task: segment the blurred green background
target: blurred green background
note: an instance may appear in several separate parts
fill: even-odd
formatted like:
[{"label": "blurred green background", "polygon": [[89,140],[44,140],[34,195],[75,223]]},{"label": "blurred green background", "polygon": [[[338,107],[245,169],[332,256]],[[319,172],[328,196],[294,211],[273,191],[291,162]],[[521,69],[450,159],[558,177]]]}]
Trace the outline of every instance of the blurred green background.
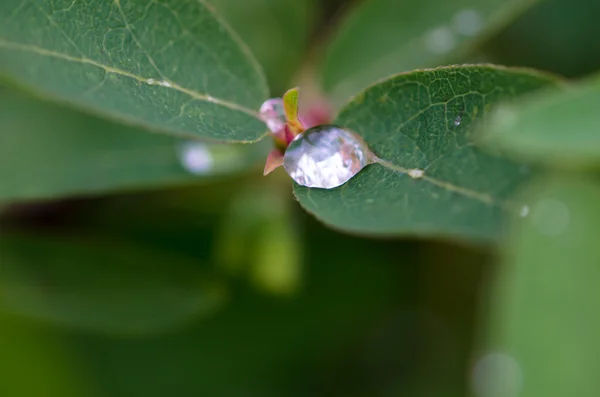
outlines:
[{"label": "blurred green background", "polygon": [[[378,240],[331,231],[301,210],[291,195],[291,183],[281,170],[266,179],[259,175],[269,142],[246,146],[203,145],[145,133],[50,104],[5,87],[0,90],[0,187],[21,188],[19,203],[6,196],[0,208],[0,396],[88,397],[221,396],[340,396],[351,397],[424,396],[513,396],[514,387],[502,394],[486,391],[487,369],[476,363],[487,330],[493,276],[502,272],[497,248],[447,241],[424,241],[409,238]],[[309,99],[321,98],[319,75],[321,53],[349,12],[365,3],[340,0],[213,0],[215,6],[253,50],[265,70],[273,95],[279,95],[292,85],[300,83]],[[600,68],[599,3],[589,0],[549,0],[535,2],[464,51],[457,60],[537,67],[570,77],[582,77]],[[398,26],[411,18],[411,7],[418,8],[418,1],[398,0],[408,12],[397,16]],[[91,173],[77,181],[63,176],[85,163]],[[52,200],[52,188],[71,192],[72,199]],[[162,182],[168,188],[150,189],[140,175],[147,175],[151,184]],[[111,179],[114,192],[101,194],[104,179]],[[28,176],[46,181],[47,185],[28,186]],[[534,252],[550,244],[546,241],[533,241]],[[210,173],[206,173],[206,152],[210,153]],[[50,198],[38,199],[42,190]]]}]

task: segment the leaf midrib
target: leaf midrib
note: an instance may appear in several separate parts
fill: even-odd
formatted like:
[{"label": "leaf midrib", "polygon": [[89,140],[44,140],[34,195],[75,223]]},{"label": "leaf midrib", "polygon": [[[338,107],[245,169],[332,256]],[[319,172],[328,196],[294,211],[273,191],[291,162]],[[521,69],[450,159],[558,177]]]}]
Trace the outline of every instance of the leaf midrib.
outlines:
[{"label": "leaf midrib", "polygon": [[77,57],[67,54],[47,49],[37,46],[13,42],[0,39],[0,47],[11,50],[29,52],[42,56],[52,57],[70,62],[85,64],[103,69],[107,73],[114,74],[130,78],[147,85],[149,81],[155,81],[157,86],[167,89],[171,89],[187,95],[196,100],[212,103],[237,111],[244,113],[259,120],[260,118],[257,111],[238,104],[190,89],[184,87],[168,79],[157,80],[152,77],[145,77],[134,74],[130,72],[101,63],[86,57]]},{"label": "leaf midrib", "polygon": [[[426,170],[416,169],[409,169],[395,164],[387,160],[379,158],[375,158],[375,163],[393,171],[399,172],[406,175],[414,179],[421,179],[446,190],[462,195],[469,198],[474,199],[489,205],[508,205],[509,203],[495,199],[492,195],[465,188],[455,184],[427,175]],[[419,170],[424,172],[422,176],[415,178],[411,177],[409,173],[413,170]]]}]

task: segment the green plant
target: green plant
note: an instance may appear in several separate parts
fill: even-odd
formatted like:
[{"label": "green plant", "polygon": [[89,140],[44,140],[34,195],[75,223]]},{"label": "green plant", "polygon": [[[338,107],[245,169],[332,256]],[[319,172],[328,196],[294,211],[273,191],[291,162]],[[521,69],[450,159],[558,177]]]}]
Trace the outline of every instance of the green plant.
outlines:
[{"label": "green plant", "polygon": [[[110,338],[184,332],[173,340],[173,361],[185,360],[186,343],[211,356],[216,364],[203,363],[208,378],[181,390],[180,396],[211,392],[225,397],[246,389],[250,395],[313,395],[330,387],[335,395],[392,395],[409,390],[418,395],[462,395],[466,386],[461,371],[471,358],[492,348],[505,354],[476,365],[472,391],[479,395],[528,396],[597,395],[597,298],[594,285],[600,253],[595,240],[600,229],[600,186],[595,175],[600,161],[600,79],[583,76],[600,68],[597,17],[600,7],[588,0],[423,0],[419,1],[367,0],[352,5],[340,21],[332,17],[342,2],[282,0],[116,0],[106,1],[4,0],[0,6],[0,199],[4,206],[0,234],[0,305],[9,336],[33,325],[19,325],[18,316]],[[457,355],[438,358],[450,367],[437,382],[405,381],[398,371],[391,376],[375,364],[368,381],[346,380],[357,368],[316,353],[329,345],[329,355],[347,355],[374,323],[397,330],[381,318],[397,306],[419,307],[419,300],[397,291],[416,279],[438,280],[449,277],[438,295],[452,294],[452,279],[465,277],[468,296],[444,313],[458,322]],[[263,178],[258,167],[272,148],[271,136],[259,114],[260,105],[272,96],[281,96],[292,84],[300,87],[300,110],[322,115],[335,108],[331,123],[358,133],[378,159],[337,189],[316,189],[292,184],[282,170]],[[187,381],[194,366],[183,364],[181,374],[159,367],[166,384],[139,383],[133,375],[116,394],[157,395]],[[59,370],[51,389],[56,395],[77,395],[84,386],[69,383],[68,371]],[[376,363],[385,363],[395,338],[386,332],[372,354]],[[461,269],[459,263],[476,264],[455,272],[435,268],[436,277],[416,276],[410,272],[447,262]],[[294,208],[290,190],[303,209],[331,229],[371,239],[346,237],[323,229]],[[477,295],[485,263],[499,263],[483,298]],[[414,339],[435,328],[417,316],[406,321]],[[132,353],[132,366],[143,366],[144,355],[161,349],[150,342]],[[21,373],[17,365],[6,377],[6,395],[13,395]],[[276,371],[283,350],[293,364],[278,381]],[[223,350],[227,363],[220,363],[211,347],[220,339]],[[417,371],[416,379],[430,377],[435,359]],[[259,290],[278,297],[274,300],[247,290],[245,280]],[[559,38],[549,32],[559,23],[565,31]],[[226,371],[236,372],[235,384],[227,385]],[[397,257],[406,258],[404,270],[396,269]],[[293,387],[302,377],[311,380],[302,388]],[[247,358],[228,367],[239,354]],[[322,358],[313,373],[306,369]],[[234,333],[243,324],[248,334]]]}]

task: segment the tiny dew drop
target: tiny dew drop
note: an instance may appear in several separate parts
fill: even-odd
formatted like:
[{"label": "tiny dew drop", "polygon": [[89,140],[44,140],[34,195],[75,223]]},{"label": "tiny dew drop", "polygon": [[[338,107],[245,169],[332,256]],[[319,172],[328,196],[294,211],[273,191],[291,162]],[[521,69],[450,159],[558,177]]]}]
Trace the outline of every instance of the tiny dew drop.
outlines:
[{"label": "tiny dew drop", "polygon": [[280,131],[284,128],[286,121],[284,110],[284,104],[282,98],[273,98],[264,102],[261,107],[259,112],[260,118],[264,121],[271,132],[276,133]]},{"label": "tiny dew drop", "polygon": [[289,145],[284,156],[284,168],[293,180],[300,185],[309,187],[329,189],[337,187],[345,183],[369,164],[373,162],[373,155],[362,139],[350,130],[332,125],[324,125],[311,128],[298,135]]},{"label": "tiny dew drop", "polygon": [[457,126],[459,126],[461,124],[462,120],[462,116],[458,115],[454,121],[454,125]]}]

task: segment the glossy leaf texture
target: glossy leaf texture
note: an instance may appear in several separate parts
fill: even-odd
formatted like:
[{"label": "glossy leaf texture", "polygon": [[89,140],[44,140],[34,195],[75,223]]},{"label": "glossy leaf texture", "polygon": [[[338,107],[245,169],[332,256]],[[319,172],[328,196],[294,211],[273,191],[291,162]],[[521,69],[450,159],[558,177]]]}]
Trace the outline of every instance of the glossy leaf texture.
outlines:
[{"label": "glossy leaf texture", "polygon": [[482,150],[473,138],[473,125],[483,119],[495,104],[541,88],[558,84],[553,77],[526,70],[481,65],[440,68],[401,74],[371,87],[351,101],[340,113],[335,123],[358,133],[380,159],[380,164],[369,165],[343,186],[331,190],[313,189],[295,186],[295,193],[302,206],[325,223],[337,229],[355,233],[378,235],[415,235],[482,240],[494,239],[499,235],[502,209],[512,207],[511,196],[520,183],[529,178],[529,168]]},{"label": "glossy leaf texture", "polygon": [[317,19],[317,0],[208,0],[247,44],[265,71],[273,96],[280,95],[289,88],[291,79],[301,66],[308,49],[314,23]]},{"label": "glossy leaf texture", "polygon": [[323,67],[323,84],[325,89],[337,102],[342,101],[360,91],[373,82],[397,73],[420,68],[434,67],[458,61],[469,52],[469,47],[502,27],[538,0],[462,0],[444,1],[432,0],[410,1],[384,0],[372,0],[359,3],[346,18],[331,42],[326,49]]},{"label": "glossy leaf texture", "polygon": [[210,315],[223,304],[225,289],[214,281],[209,280],[194,261],[143,246],[89,235],[74,236],[5,232],[0,240],[1,279],[0,286],[0,310],[44,321],[52,324],[80,329],[96,333],[129,336],[159,333],[176,328],[200,317]]},{"label": "glossy leaf texture", "polygon": [[142,125],[150,129],[191,137],[199,137],[222,141],[256,141],[267,131],[264,124],[258,120],[256,112],[268,95],[266,81],[259,65],[239,38],[203,0],[155,1],[130,0],[57,2],[48,0],[4,0],[0,6],[0,75],[41,95],[128,123]]},{"label": "glossy leaf texture", "polygon": [[113,191],[161,187],[179,184],[192,183],[243,172],[263,159],[269,149],[267,142],[248,145],[214,144],[149,133],[137,128],[114,123],[55,105],[35,100],[11,90],[0,89],[0,156],[2,163],[0,170],[0,201],[11,201],[27,199],[52,198],[76,195],[105,194]]},{"label": "glossy leaf texture", "polygon": [[573,177],[564,177],[538,181],[523,195],[530,204],[530,211],[527,217],[513,220],[503,259],[499,266],[492,302],[492,321],[489,328],[490,348],[511,356],[521,378],[518,396],[562,396],[576,390],[579,396],[595,396],[600,385],[597,375],[597,358],[600,353],[597,338],[600,328],[597,310],[600,295],[596,283],[600,275],[600,248],[597,237],[600,230],[600,213],[597,206],[600,201],[600,188],[596,180]]},{"label": "glossy leaf texture", "polygon": [[576,86],[566,91],[548,92],[524,100],[514,105],[500,108],[490,121],[486,136],[491,147],[501,147],[518,158],[540,162],[551,167],[588,167],[600,165],[600,114],[598,110],[600,103],[600,78],[596,78]]}]

